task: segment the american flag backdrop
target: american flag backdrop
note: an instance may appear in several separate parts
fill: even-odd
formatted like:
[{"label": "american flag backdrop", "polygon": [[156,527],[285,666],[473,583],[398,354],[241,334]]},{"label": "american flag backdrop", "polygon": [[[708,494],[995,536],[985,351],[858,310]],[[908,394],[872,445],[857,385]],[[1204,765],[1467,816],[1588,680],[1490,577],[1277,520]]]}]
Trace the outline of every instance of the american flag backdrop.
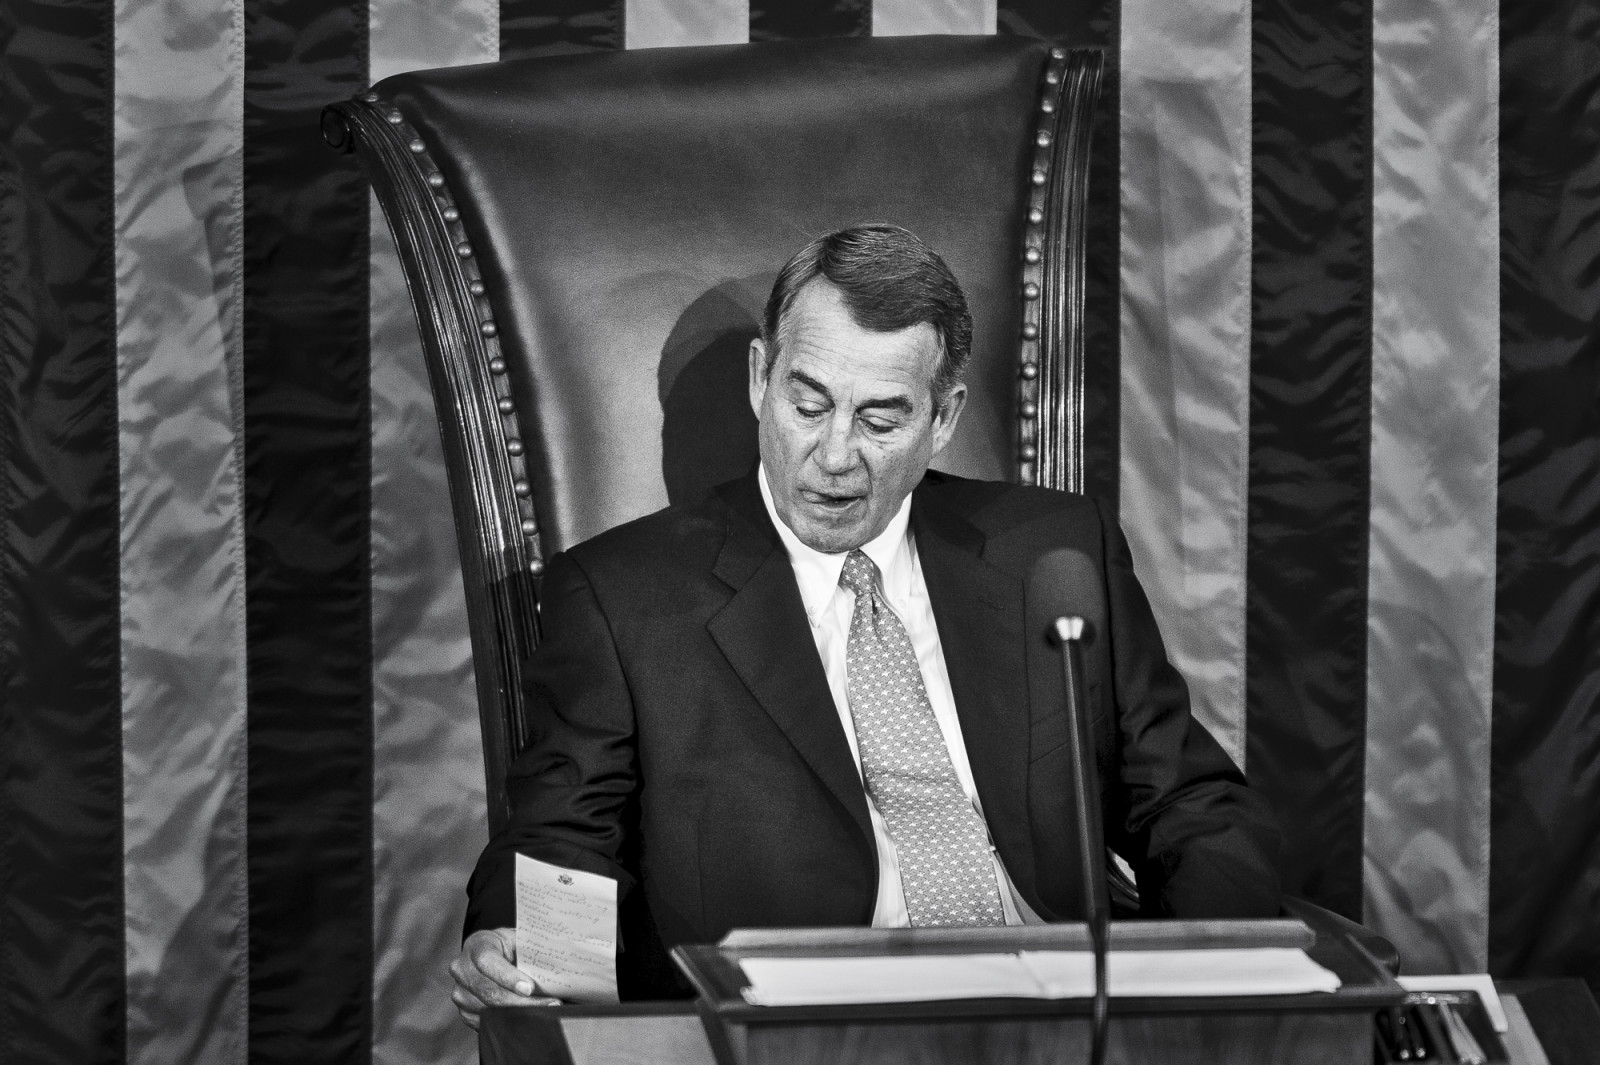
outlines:
[{"label": "american flag backdrop", "polygon": [[354,163],[321,145],[320,108],[400,70],[541,54],[829,35],[1019,32],[1107,48],[1113,67],[1096,142],[1090,461],[1093,489],[1115,498],[1175,659],[1191,681],[1197,712],[1282,812],[1289,889],[1367,922],[1397,941],[1411,970],[1600,977],[1600,70],[1600,0],[160,0],[5,0],[0,23],[0,1057],[15,1062],[467,1062],[475,1045],[446,1000],[467,872],[484,838],[482,775],[460,580],[425,372],[391,245]]}]

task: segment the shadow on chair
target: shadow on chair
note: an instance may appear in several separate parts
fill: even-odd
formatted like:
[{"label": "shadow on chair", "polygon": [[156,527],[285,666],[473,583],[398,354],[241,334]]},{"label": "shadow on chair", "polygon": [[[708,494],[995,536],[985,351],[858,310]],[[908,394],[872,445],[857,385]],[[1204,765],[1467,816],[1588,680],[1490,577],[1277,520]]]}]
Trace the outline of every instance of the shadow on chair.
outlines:
[{"label": "shadow on chair", "polygon": [[694,301],[679,318],[663,348],[658,373],[662,420],[662,472],[669,503],[677,505],[696,503],[714,486],[746,474],[757,460],[757,424],[748,399],[747,369],[749,344],[757,334],[762,305],[774,275],[764,274],[738,281],[725,282]]}]

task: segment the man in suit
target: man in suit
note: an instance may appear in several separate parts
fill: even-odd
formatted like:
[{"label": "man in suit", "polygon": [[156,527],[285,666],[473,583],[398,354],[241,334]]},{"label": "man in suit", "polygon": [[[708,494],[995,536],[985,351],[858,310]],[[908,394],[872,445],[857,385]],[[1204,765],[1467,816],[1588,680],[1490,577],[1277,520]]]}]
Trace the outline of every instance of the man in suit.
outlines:
[{"label": "man in suit", "polygon": [[605,533],[552,559],[542,588],[545,639],[528,666],[538,732],[510,775],[513,823],[488,845],[469,886],[468,938],[454,966],[456,1003],[470,1024],[484,1005],[546,1001],[512,963],[514,853],[617,878],[622,926],[617,978],[624,998],[686,993],[665,952],[675,943],[712,941],[737,926],[994,924],[1081,919],[1083,904],[1071,809],[1067,708],[1058,658],[1045,629],[1061,613],[1087,618],[1086,680],[1107,842],[1134,867],[1145,914],[1190,917],[1276,916],[1279,906],[1273,817],[1208,733],[1190,717],[1185,685],[1169,663],[1116,521],[1085,497],[929,473],[929,464],[951,438],[963,408],[971,323],[960,287],[941,259],[907,231],[876,224],[845,229],[807,245],[780,273],[749,359],[750,400],[759,420],[760,469],[694,507],[672,508]]}]

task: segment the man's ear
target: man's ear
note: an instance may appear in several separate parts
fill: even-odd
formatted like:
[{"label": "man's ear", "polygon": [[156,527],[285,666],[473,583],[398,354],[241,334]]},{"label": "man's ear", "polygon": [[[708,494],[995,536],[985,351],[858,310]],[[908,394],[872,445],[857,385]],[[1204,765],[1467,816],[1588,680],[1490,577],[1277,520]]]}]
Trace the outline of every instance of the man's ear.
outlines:
[{"label": "man's ear", "polygon": [[933,430],[933,454],[939,454],[951,440],[967,397],[967,386],[959,381],[948,393],[944,403],[934,415]]},{"label": "man's ear", "polygon": [[751,341],[749,349],[748,366],[749,397],[752,410],[759,421],[761,409],[768,380],[766,349],[764,342],[758,337]]}]

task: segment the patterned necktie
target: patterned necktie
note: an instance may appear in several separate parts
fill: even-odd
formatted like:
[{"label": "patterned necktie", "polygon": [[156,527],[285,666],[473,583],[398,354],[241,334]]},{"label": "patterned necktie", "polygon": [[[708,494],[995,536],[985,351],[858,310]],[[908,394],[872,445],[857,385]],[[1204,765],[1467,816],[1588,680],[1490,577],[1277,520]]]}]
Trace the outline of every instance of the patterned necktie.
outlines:
[{"label": "patterned necktie", "polygon": [[972,926],[1004,924],[987,828],[960,784],[927,696],[913,646],[903,626],[878,593],[877,566],[858,549],[848,554],[838,583],[856,595],[846,652],[848,692],[866,785],[896,847],[907,909],[913,926]]}]

